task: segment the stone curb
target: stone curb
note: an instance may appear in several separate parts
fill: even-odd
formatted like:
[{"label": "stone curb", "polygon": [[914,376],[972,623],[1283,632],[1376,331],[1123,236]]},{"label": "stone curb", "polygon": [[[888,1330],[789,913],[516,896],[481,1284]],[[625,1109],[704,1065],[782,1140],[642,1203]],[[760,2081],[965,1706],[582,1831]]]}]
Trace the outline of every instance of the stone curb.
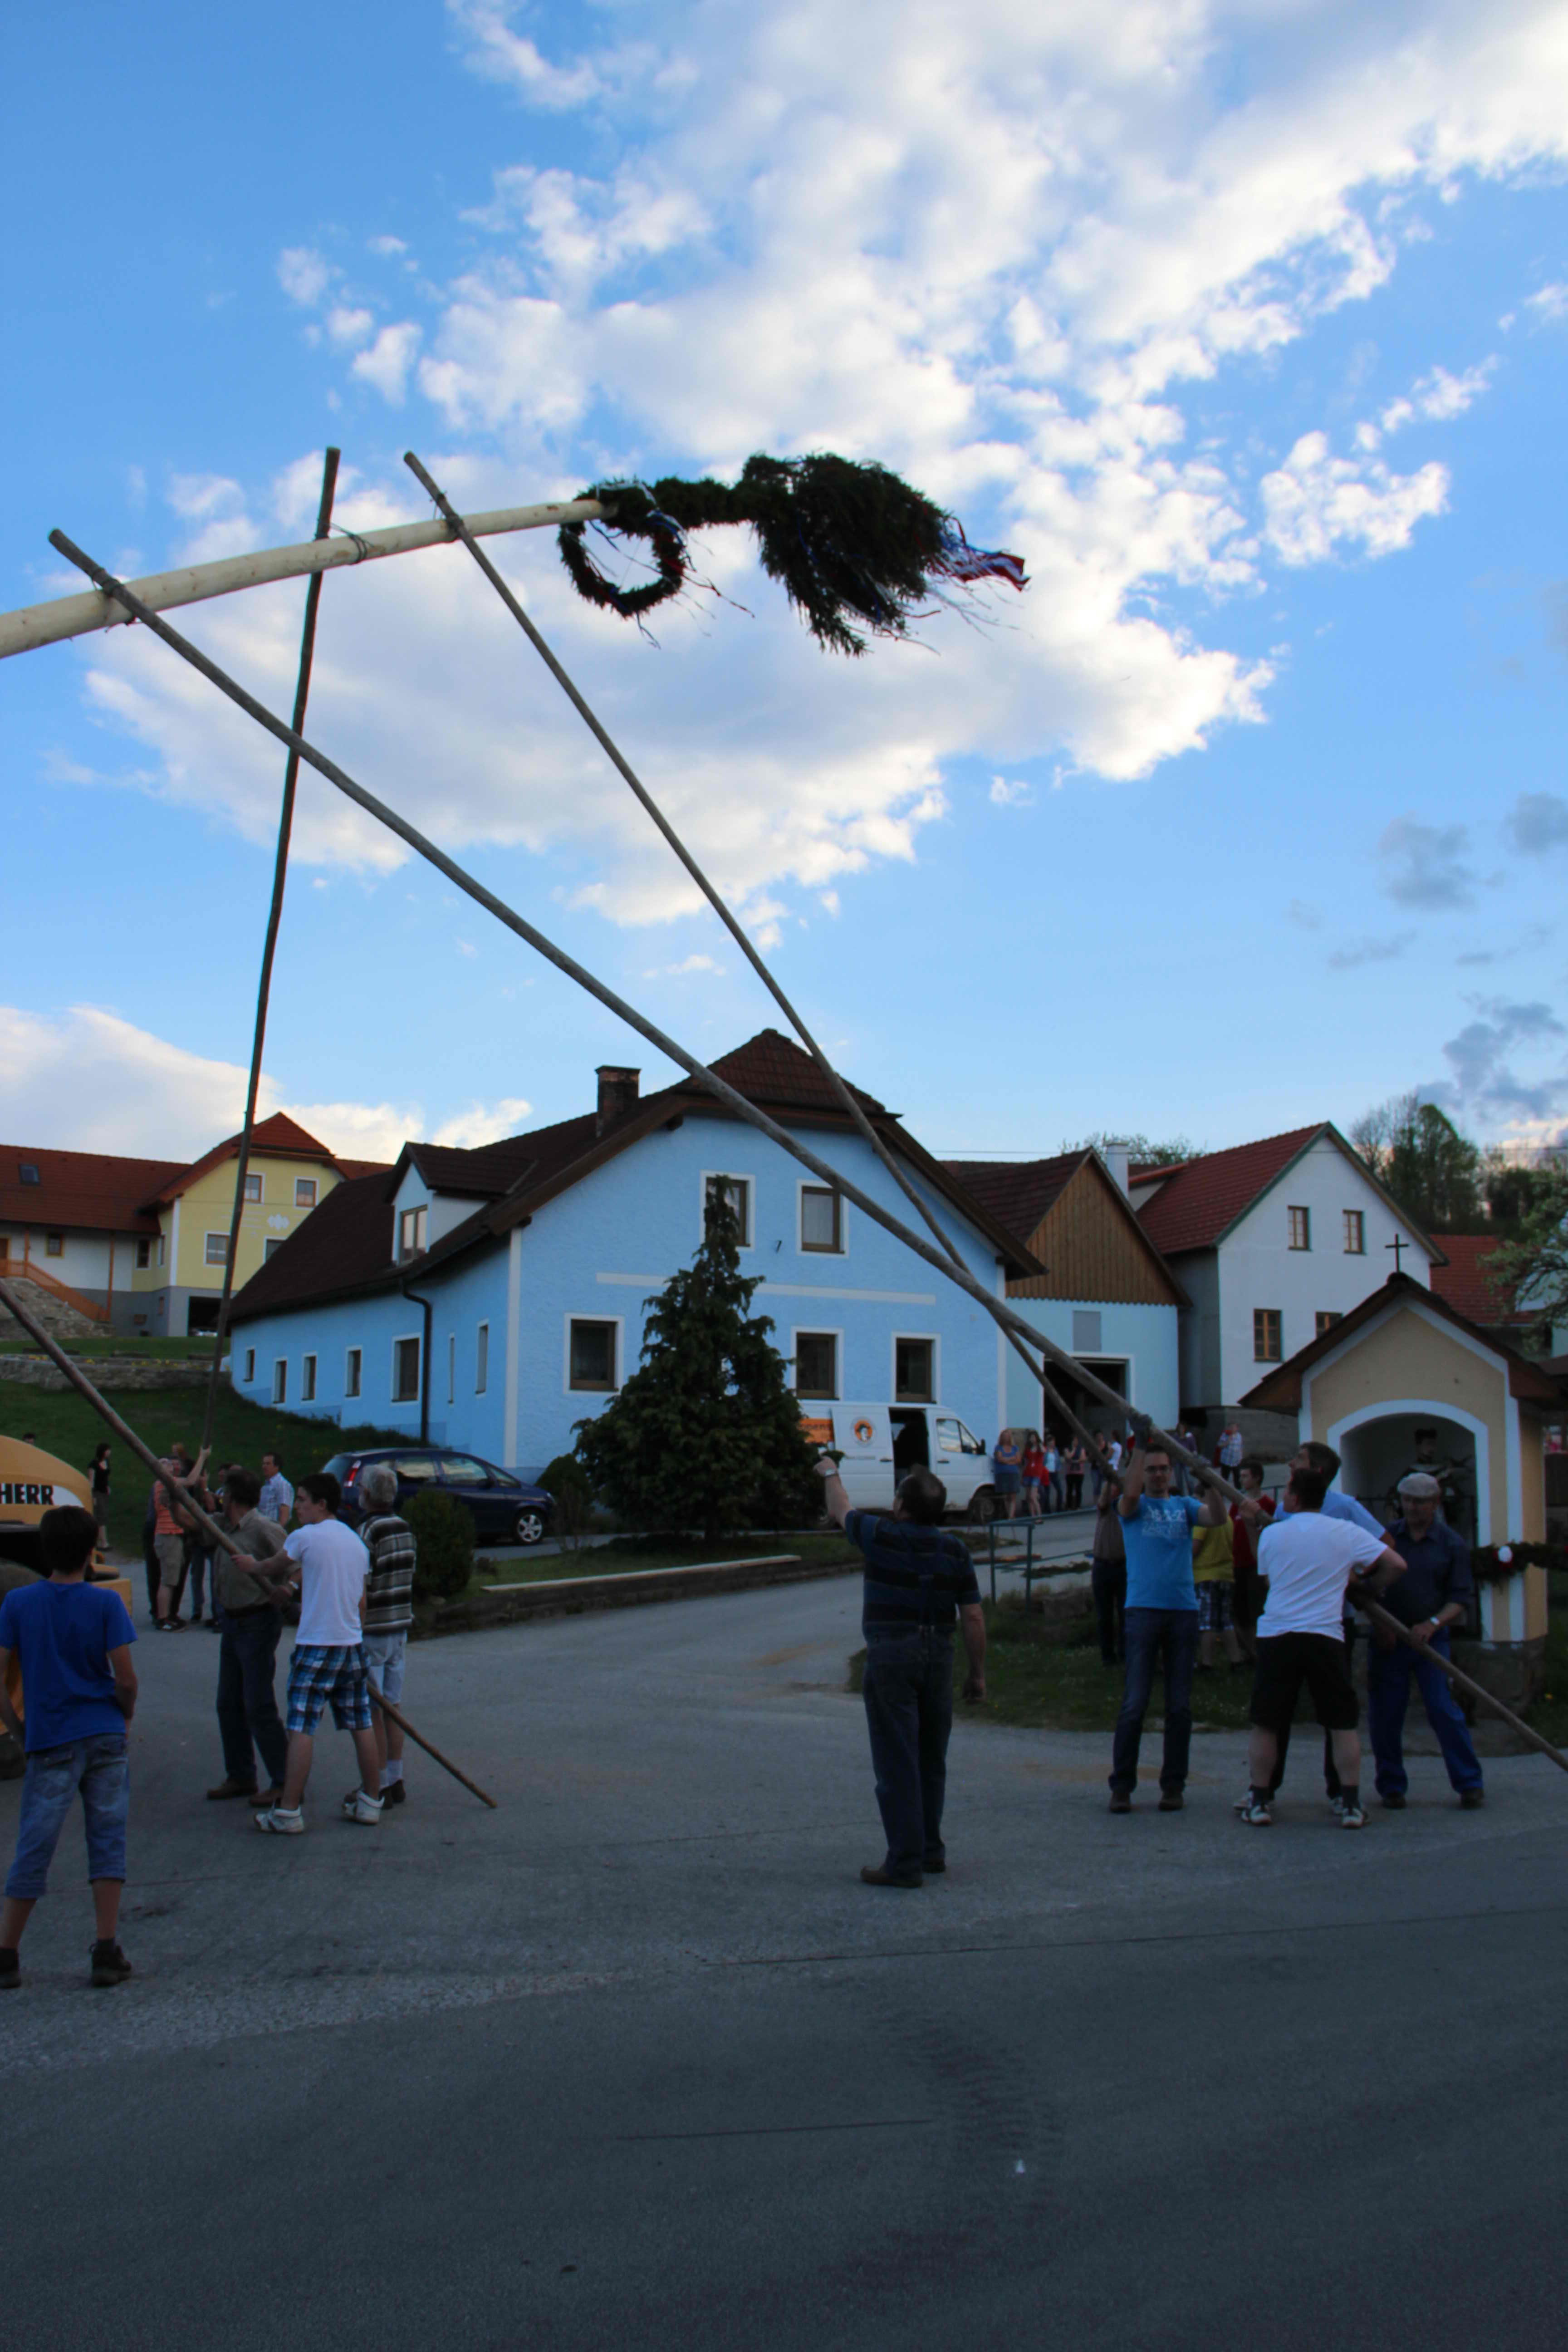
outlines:
[{"label": "stone curb", "polygon": [[411,1638],[429,1638],[539,1619],[733,1592],[860,1573],[864,1563],[857,1553],[837,1563],[805,1562],[797,1555],[776,1555],[744,1560],[548,1580],[493,1591],[481,1596],[438,1604],[428,1617],[416,1622]]}]

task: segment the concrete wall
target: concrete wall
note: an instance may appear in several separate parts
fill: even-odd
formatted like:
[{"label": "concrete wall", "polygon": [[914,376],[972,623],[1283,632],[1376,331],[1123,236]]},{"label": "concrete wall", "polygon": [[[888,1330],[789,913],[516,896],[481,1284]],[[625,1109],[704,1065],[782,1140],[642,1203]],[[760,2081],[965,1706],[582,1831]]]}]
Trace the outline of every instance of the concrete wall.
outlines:
[{"label": "concrete wall", "polygon": [[[1175,1307],[1028,1299],[1014,1297],[1008,1302],[1015,1311],[1060,1347],[1073,1350],[1073,1311],[1092,1308],[1100,1316],[1100,1345],[1091,1352],[1092,1361],[1125,1361],[1129,1403],[1162,1425],[1172,1425],[1178,1415],[1178,1319]],[[1041,1426],[1041,1394],[1010,1345],[1005,1351],[1006,1381],[1005,1419],[1009,1425]],[[990,1438],[996,1433],[989,1425],[975,1424]]]},{"label": "concrete wall", "polygon": [[[568,1385],[568,1327],[574,1317],[618,1325],[618,1379],[637,1369],[647,1298],[693,1256],[701,1238],[705,1175],[746,1176],[752,1184],[752,1228],[742,1268],[763,1281],[752,1307],[775,1320],[774,1344],[789,1357],[797,1329],[837,1332],[840,1395],[867,1402],[890,1400],[895,1336],[935,1338],[937,1401],[989,1437],[1005,1417],[1001,1337],[984,1311],[847,1203],[841,1253],[831,1256],[800,1250],[799,1189],[806,1172],[764,1139],[735,1122],[698,1113],[632,1147],[539,1211],[529,1225],[447,1273],[432,1268],[413,1286],[434,1302],[430,1421],[431,1441],[462,1446],[527,1474],[571,1445],[574,1423],[602,1410],[605,1397]],[[289,1410],[418,1433],[418,1405],[391,1400],[394,1339],[421,1333],[421,1311],[394,1292],[246,1322],[233,1333],[235,1388],[259,1402],[273,1395],[273,1361],[289,1361]],[[863,1189],[907,1218],[910,1206],[860,1139],[813,1131],[814,1147]],[[939,1204],[973,1273],[992,1291],[1000,1281],[993,1249]],[[358,1401],[342,1396],[343,1351],[362,1348],[364,1386]],[[489,1322],[489,1380],[482,1396],[474,1388],[477,1324]],[[317,1355],[317,1398],[300,1397],[300,1361],[307,1348]],[[447,1363],[455,1341],[457,1374],[448,1403]]]}]

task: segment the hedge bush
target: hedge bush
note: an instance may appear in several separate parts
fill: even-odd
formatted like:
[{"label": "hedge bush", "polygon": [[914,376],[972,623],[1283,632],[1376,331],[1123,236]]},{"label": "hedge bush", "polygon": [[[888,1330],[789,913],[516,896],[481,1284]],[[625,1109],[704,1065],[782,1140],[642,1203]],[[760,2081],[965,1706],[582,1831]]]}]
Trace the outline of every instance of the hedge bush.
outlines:
[{"label": "hedge bush", "polygon": [[451,1495],[429,1491],[415,1496],[402,1514],[416,1538],[417,1550],[414,1584],[414,1596],[419,1600],[452,1599],[465,1591],[474,1573],[475,1557],[474,1522],[470,1512]]}]

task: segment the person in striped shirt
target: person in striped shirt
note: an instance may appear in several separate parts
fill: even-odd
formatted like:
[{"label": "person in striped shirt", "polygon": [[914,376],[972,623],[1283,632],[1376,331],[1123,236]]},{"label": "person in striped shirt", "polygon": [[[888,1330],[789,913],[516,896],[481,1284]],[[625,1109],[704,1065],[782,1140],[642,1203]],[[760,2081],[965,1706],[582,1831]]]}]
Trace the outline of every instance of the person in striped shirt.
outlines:
[{"label": "person in striped shirt", "polygon": [[[416,1558],[416,1538],[396,1510],[399,1481],[389,1464],[374,1464],[363,1471],[358,1495],[369,1515],[357,1530],[370,1555],[371,1568],[364,1588],[363,1647],[367,1669],[377,1689],[395,1706],[402,1695],[408,1631],[413,1622],[412,1596]],[[376,1708],[374,1726],[380,1767],[380,1792],[385,1809],[405,1803],[403,1729]]]}]

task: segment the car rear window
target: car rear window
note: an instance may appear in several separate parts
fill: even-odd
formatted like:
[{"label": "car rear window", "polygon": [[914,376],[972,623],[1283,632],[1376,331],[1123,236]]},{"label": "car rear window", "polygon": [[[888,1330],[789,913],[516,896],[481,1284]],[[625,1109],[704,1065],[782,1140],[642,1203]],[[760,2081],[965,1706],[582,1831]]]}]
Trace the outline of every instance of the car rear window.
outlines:
[{"label": "car rear window", "polygon": [[322,1466],[323,1474],[331,1475],[342,1482],[355,1457],[346,1453],[340,1453],[330,1458]]}]

